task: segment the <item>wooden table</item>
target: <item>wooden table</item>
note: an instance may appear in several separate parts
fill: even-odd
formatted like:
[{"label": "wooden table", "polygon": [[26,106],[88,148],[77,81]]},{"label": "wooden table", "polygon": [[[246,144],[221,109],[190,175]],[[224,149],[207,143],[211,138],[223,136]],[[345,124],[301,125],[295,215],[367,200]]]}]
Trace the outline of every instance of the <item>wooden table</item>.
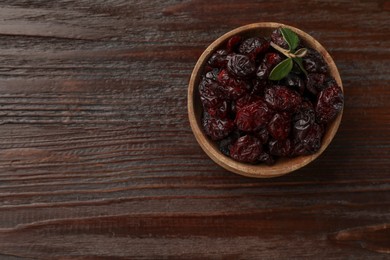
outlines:
[{"label": "wooden table", "polygon": [[[0,259],[150,259],[161,258],[188,259],[390,259],[390,76],[389,39],[390,1],[208,1],[64,0],[51,1],[3,0],[0,6]],[[276,21],[299,27],[317,38],[333,56],[343,79],[346,99],[343,121],[337,136],[323,155],[312,164],[287,176],[273,179],[257,179],[245,178],[226,171],[211,161],[199,147],[189,127],[186,103],[187,84],[194,64],[204,48],[220,35],[238,26],[261,21]]]}]

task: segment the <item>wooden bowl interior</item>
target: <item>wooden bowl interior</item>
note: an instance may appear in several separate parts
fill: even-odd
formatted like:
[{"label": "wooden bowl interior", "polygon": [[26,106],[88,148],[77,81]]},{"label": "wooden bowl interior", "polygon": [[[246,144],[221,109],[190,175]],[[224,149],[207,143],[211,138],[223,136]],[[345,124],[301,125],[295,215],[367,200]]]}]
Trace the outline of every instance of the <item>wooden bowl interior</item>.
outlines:
[{"label": "wooden bowl interior", "polygon": [[276,23],[257,23],[240,27],[223,35],[211,44],[204,52],[199,59],[192,73],[189,85],[188,94],[188,108],[190,124],[194,134],[199,144],[209,157],[218,164],[228,170],[245,176],[262,178],[266,178],[280,176],[298,169],[306,165],[315,159],[327,148],[337,131],[342,117],[342,110],[337,117],[328,127],[322,141],[322,145],[319,151],[312,155],[278,159],[275,165],[271,166],[262,164],[256,165],[247,164],[238,162],[222,154],[219,150],[216,143],[208,138],[203,132],[201,124],[202,107],[198,90],[198,84],[206,62],[212,53],[222,47],[230,37],[238,34],[245,37],[258,36],[269,36],[273,29],[280,27],[285,27],[289,28],[297,33],[303,43],[307,46],[315,49],[322,54],[329,67],[331,74],[342,89],[342,82],[336,66],[332,58],[322,45],[309,35],[298,29],[287,25]]}]

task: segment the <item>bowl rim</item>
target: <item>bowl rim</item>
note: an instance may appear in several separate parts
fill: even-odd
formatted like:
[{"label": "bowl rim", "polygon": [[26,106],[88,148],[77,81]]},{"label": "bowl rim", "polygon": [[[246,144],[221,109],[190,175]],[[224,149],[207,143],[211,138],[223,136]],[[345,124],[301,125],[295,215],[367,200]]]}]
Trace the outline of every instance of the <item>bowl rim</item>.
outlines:
[{"label": "bowl rim", "polygon": [[239,162],[222,154],[216,147],[211,144],[213,141],[208,138],[203,131],[195,115],[194,91],[198,89],[196,85],[199,73],[205,63],[207,58],[214,50],[217,47],[234,35],[243,33],[258,29],[275,29],[279,27],[283,27],[288,28],[296,32],[301,39],[303,35],[305,42],[310,41],[310,45],[322,54],[330,70],[330,73],[344,92],[339,72],[332,58],[327,51],[317,40],[307,33],[299,29],[289,25],[273,22],[260,22],[245,25],[234,29],[222,35],[209,45],[200,56],[192,72],[188,87],[187,99],[188,115],[191,128],[194,135],[198,143],[206,154],[216,163],[227,170],[243,176],[259,178],[270,178],[284,175],[297,170],[305,166],[320,156],[329,145],[333,139],[340,125],[343,112],[344,106],[332,123],[328,126],[325,134],[322,139],[321,148],[315,153],[311,155],[301,156],[290,158],[280,158],[275,164],[271,166],[263,164],[253,165]]}]

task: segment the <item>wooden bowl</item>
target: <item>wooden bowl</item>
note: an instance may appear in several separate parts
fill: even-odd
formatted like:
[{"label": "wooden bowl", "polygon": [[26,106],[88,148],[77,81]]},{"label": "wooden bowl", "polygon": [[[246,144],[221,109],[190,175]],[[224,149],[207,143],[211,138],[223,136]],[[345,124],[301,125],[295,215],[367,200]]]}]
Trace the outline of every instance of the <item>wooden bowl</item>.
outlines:
[{"label": "wooden bowl", "polygon": [[336,133],[340,124],[343,110],[338,115],[332,123],[328,127],[322,141],[322,146],[315,154],[290,158],[279,158],[273,166],[262,164],[255,165],[237,162],[231,158],[226,156],[219,151],[217,144],[206,136],[202,129],[201,121],[202,107],[198,90],[198,86],[205,64],[212,53],[220,48],[231,37],[235,35],[240,35],[245,37],[256,36],[269,36],[274,29],[281,27],[285,27],[291,29],[299,36],[301,41],[307,46],[317,50],[323,56],[329,67],[330,75],[334,77],[340,87],[343,89],[341,79],[335,63],[329,54],[322,45],[309,35],[301,30],[284,24],[269,22],[251,24],[237,28],[221,36],[210,45],[207,48],[200,57],[195,66],[190,79],[188,91],[188,111],[190,124],[193,132],[199,144],[209,157],[215,162],[224,168],[232,172],[249,177],[266,178],[280,176],[296,170],[306,165],[316,159],[329,145]]}]

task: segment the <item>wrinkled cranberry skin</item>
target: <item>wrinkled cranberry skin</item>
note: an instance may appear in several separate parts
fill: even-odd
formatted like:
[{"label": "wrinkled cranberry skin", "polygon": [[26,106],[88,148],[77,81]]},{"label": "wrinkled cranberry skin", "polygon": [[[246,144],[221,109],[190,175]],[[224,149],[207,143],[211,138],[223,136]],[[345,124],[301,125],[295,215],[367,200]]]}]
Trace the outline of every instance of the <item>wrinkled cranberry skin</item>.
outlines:
[{"label": "wrinkled cranberry skin", "polygon": [[233,78],[234,77],[230,76],[227,70],[221,70],[218,76],[217,80],[220,84],[221,88],[220,89],[228,100],[235,100],[241,97],[246,94],[249,90],[250,88],[246,82],[242,80]]},{"label": "wrinkled cranberry skin", "polygon": [[230,150],[230,154],[232,158],[240,162],[250,163],[254,163],[257,162],[262,151],[262,147],[260,141],[255,137],[249,135],[245,135],[245,136],[240,137],[233,145]]},{"label": "wrinkled cranberry skin", "polygon": [[210,116],[215,117],[222,119],[227,118],[230,107],[230,105],[225,99],[222,103],[216,106],[208,108],[208,110],[207,111]]},{"label": "wrinkled cranberry skin", "polygon": [[282,56],[280,54],[276,53],[267,53],[263,59],[260,65],[257,70],[256,75],[258,78],[263,80],[267,80],[270,73],[275,66],[283,60]]},{"label": "wrinkled cranberry skin", "polygon": [[267,164],[267,165],[271,165],[275,164],[275,158],[271,155],[268,153],[263,151],[260,155],[258,159],[261,162],[263,162]]},{"label": "wrinkled cranberry skin", "polygon": [[205,76],[206,79],[209,79],[213,81],[216,81],[219,73],[219,69],[215,68],[211,70],[206,73]]},{"label": "wrinkled cranberry skin", "polygon": [[254,133],[254,136],[258,138],[262,144],[266,144],[268,142],[269,138],[269,133],[266,127],[263,128],[259,130]]},{"label": "wrinkled cranberry skin", "polygon": [[289,135],[291,127],[291,119],[289,115],[285,112],[281,112],[283,113],[276,113],[271,120],[268,125],[268,131],[274,139],[278,140],[282,140],[286,139]]},{"label": "wrinkled cranberry skin", "polygon": [[204,108],[209,109],[207,108],[215,107],[219,106],[223,101],[222,94],[219,89],[220,87],[217,82],[214,81],[206,78],[203,78],[199,85],[198,89],[199,89],[200,98]]},{"label": "wrinkled cranberry skin", "polygon": [[261,98],[260,97],[255,95],[250,95],[248,94],[244,96],[235,101],[235,107],[236,111],[240,110],[244,107],[254,103],[260,100],[261,102]]},{"label": "wrinkled cranberry skin", "polygon": [[315,109],[316,119],[319,123],[323,124],[327,124],[331,122],[342,109],[344,101],[343,94],[341,89],[336,83],[326,88],[319,93],[318,98]]},{"label": "wrinkled cranberry skin", "polygon": [[303,79],[297,75],[293,73],[290,73],[283,79],[282,84],[290,88],[295,90],[300,94],[302,95],[305,89],[305,83]]},{"label": "wrinkled cranberry skin", "polygon": [[230,150],[232,146],[240,136],[239,137],[239,133],[237,131],[233,131],[229,136],[219,141],[219,150],[224,154],[227,156],[230,156]]},{"label": "wrinkled cranberry skin", "polygon": [[304,102],[303,102],[299,110],[296,114],[294,114],[292,121],[292,125],[294,136],[300,135],[310,127],[315,121],[315,112],[313,107],[311,103],[306,101]]},{"label": "wrinkled cranberry skin", "polygon": [[302,62],[305,69],[308,73],[320,73],[324,74],[328,72],[328,68],[323,58],[320,53],[319,54],[316,50],[309,48],[307,48],[307,53],[303,58]]},{"label": "wrinkled cranberry skin", "polygon": [[229,72],[233,75],[240,78],[244,78],[248,77],[252,74],[253,74],[256,68],[255,67],[255,63],[248,56],[239,54],[235,54],[237,55],[231,55],[228,62],[227,67]]},{"label": "wrinkled cranberry skin", "polygon": [[236,52],[237,47],[240,45],[242,38],[242,37],[238,35],[235,35],[229,39],[226,45],[226,51],[230,53],[232,52]]},{"label": "wrinkled cranberry skin", "polygon": [[275,29],[271,34],[271,41],[277,45],[285,49],[289,49],[289,45],[288,44],[284,39],[282,33],[281,33],[279,28],[277,29]]},{"label": "wrinkled cranberry skin", "polygon": [[263,38],[255,37],[251,38],[249,38],[242,42],[240,46],[239,47],[239,51],[241,54],[245,54],[249,56],[252,60],[255,60],[257,56],[258,55],[267,51],[269,47],[269,42]]},{"label": "wrinkled cranberry skin", "polygon": [[221,49],[212,54],[207,63],[207,64],[213,68],[222,68],[227,66],[228,61],[227,57],[228,53],[226,50]]},{"label": "wrinkled cranberry skin", "polygon": [[234,124],[232,120],[228,119],[220,119],[209,116],[211,115],[205,114],[203,117],[202,124],[206,134],[213,140],[220,140],[226,137],[230,134],[234,128]]},{"label": "wrinkled cranberry skin", "polygon": [[317,95],[319,91],[320,91],[325,88],[325,86],[324,84],[326,79],[326,75],[325,74],[317,73],[312,73],[307,75],[306,83],[306,87],[309,92],[315,95]]},{"label": "wrinkled cranberry skin", "polygon": [[300,95],[295,91],[284,86],[280,86],[276,85],[271,87],[270,87],[265,90],[265,97],[264,95],[265,100],[269,106],[271,108],[278,111],[290,111],[288,112],[294,111],[298,108],[302,101],[302,99]]},{"label": "wrinkled cranberry skin", "polygon": [[283,140],[273,140],[269,141],[269,150],[271,155],[278,156],[287,157],[291,155],[292,154],[293,148],[292,143],[290,139],[287,139]]},{"label": "wrinkled cranberry skin", "polygon": [[272,116],[272,113],[264,101],[260,100],[256,102],[244,107],[237,111],[236,117],[235,119],[235,123],[239,130],[247,132],[253,132],[265,126],[268,122]]},{"label": "wrinkled cranberry skin", "polygon": [[295,143],[292,154],[295,156],[302,155],[307,155],[312,154],[316,152],[320,149],[321,145],[322,137],[324,133],[324,129],[318,124],[314,123],[311,125],[306,129],[302,131],[298,132],[298,133],[295,137]]},{"label": "wrinkled cranberry skin", "polygon": [[253,87],[251,92],[251,96],[252,95],[264,96],[264,91],[270,84],[268,80],[265,80],[257,79],[252,81],[253,85],[252,83]]}]

